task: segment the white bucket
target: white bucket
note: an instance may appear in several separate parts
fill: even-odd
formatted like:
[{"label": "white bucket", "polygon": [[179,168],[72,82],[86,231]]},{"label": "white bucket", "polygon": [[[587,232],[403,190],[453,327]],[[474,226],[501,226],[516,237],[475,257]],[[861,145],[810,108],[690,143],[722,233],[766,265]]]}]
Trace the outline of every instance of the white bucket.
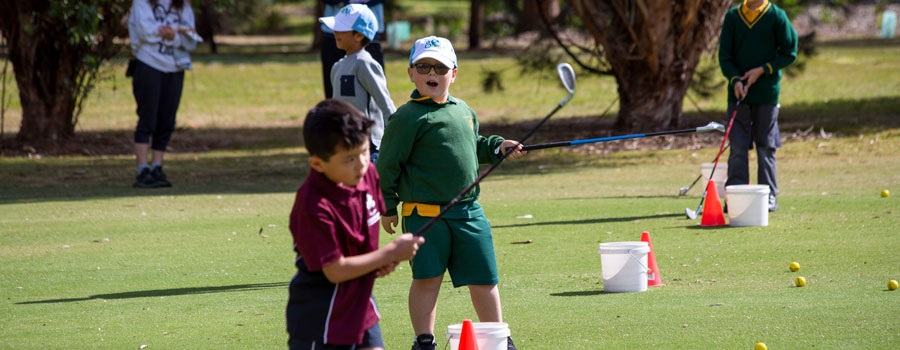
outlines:
[{"label": "white bucket", "polygon": [[730,226],[768,226],[768,203],[769,187],[766,185],[732,185],[726,187],[726,202],[728,209],[728,213]]},{"label": "white bucket", "polygon": [[[728,168],[727,163],[720,162],[716,165],[716,169],[713,178],[716,184],[716,189],[719,197],[725,197],[725,184],[727,180]],[[713,169],[714,163],[701,163],[701,174],[703,178],[704,189],[705,189]]]},{"label": "white bucket", "polygon": [[648,254],[650,250],[647,242],[638,241],[634,242],[618,242],[600,243],[598,252],[601,256],[601,262],[604,291],[609,292],[639,292],[646,291],[648,287]]},{"label": "white bucket", "polygon": [[[507,350],[507,339],[511,334],[507,323],[495,322],[473,322],[472,324],[479,350]],[[453,324],[448,327],[447,337],[449,341],[451,350],[458,350],[459,346],[462,328],[462,324]]]}]

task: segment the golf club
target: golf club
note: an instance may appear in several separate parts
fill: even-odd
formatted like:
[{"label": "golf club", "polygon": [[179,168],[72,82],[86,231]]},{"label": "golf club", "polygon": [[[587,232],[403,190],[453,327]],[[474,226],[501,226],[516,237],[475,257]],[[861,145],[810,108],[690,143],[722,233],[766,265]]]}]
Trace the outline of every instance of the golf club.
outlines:
[{"label": "golf club", "polygon": [[[701,179],[702,175],[702,172],[689,186],[681,187],[679,191],[679,196],[683,196],[694,187],[697,182]],[[725,151],[726,150],[730,147],[730,144],[725,147]]]},{"label": "golf club", "polygon": [[564,141],[524,146],[523,149],[527,151],[531,150],[570,146],[619,140],[639,138],[654,136],[705,132],[717,130],[724,131],[724,127],[721,123],[711,122],[704,126],[694,128],[670,131],[666,131],[624,135],[607,137],[576,140]]},{"label": "golf club", "polygon": [[[549,114],[540,121],[521,138],[516,141],[523,143],[541,126],[559,110],[569,102],[575,92],[576,82],[576,78],[574,70],[570,64],[566,63],[560,63],[556,68],[558,74],[564,88],[568,93]],[[437,223],[447,212],[461,200],[464,195],[472,190],[508,156],[509,152],[504,153],[498,148],[494,151],[499,154],[499,158],[489,167],[484,170],[472,183],[464,189],[442,208],[438,215],[432,218],[421,227],[413,234],[416,236],[421,236]]]},{"label": "golf club", "polygon": [[[733,111],[726,129],[724,137],[710,173],[709,179],[713,179],[720,157],[724,151],[731,130],[738,111],[740,106],[741,100],[737,100]],[[692,220],[696,219],[700,212],[708,191],[708,185],[704,190],[704,191],[697,209],[692,211],[690,208],[685,208],[686,217]]]}]

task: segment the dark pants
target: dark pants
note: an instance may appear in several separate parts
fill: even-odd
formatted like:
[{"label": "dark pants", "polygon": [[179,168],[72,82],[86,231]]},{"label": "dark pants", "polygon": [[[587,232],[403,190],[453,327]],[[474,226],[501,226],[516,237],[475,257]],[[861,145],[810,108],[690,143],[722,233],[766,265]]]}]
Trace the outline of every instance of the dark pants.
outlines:
[{"label": "dark pants", "polygon": [[[345,51],[337,49],[334,35],[329,33],[323,33],[322,45],[320,53],[320,57],[322,65],[323,79],[325,94],[325,98],[332,98],[333,94],[333,87],[330,76],[333,65],[346,55]],[[384,70],[384,61],[381,43],[377,41],[372,41],[365,48],[381,66]],[[376,39],[378,38],[376,33]]]},{"label": "dark pants", "polygon": [[[758,176],[756,183],[769,186],[771,196],[777,196],[779,192],[777,184],[776,149],[781,146],[780,136],[778,124],[779,105],[748,105],[742,104],[739,109],[729,136],[731,148],[730,155],[728,159],[728,178],[725,186],[734,185],[750,184],[749,174],[748,153],[755,145],[757,154]],[[735,105],[731,102],[728,107],[728,116],[732,115]]]},{"label": "dark pants", "polygon": [[349,345],[324,344],[322,337],[326,331],[326,324],[331,308],[329,302],[333,297],[337,287],[329,281],[321,270],[310,272],[302,258],[296,260],[297,272],[291,280],[289,287],[289,296],[285,314],[287,330],[289,337],[288,342],[290,350],[354,350],[358,348],[377,347],[384,347],[381,330],[378,323],[366,330],[361,344]]},{"label": "dark pants", "polygon": [[139,119],[134,134],[134,143],[150,143],[152,138],[151,150],[165,151],[176,125],[176,116],[182,94],[184,77],[184,72],[168,73],[159,71],[137,60],[135,70],[132,79],[133,94],[137,105],[137,114]]}]

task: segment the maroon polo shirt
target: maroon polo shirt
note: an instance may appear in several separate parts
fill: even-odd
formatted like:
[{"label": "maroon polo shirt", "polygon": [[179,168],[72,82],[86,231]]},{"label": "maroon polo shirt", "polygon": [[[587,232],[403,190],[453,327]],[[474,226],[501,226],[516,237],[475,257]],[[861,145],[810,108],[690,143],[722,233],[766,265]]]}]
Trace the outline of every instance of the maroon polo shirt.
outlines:
[{"label": "maroon polo shirt", "polygon": [[[290,228],[296,250],[310,272],[318,271],[342,257],[361,255],[378,249],[381,213],[386,210],[380,191],[378,173],[371,163],[367,172],[358,185],[351,187],[335,184],[323,174],[313,170],[298,190],[290,218]],[[362,342],[364,331],[377,323],[379,316],[371,295],[376,276],[374,271],[364,276],[334,285],[334,294],[327,296],[329,300],[311,300],[306,302],[328,304],[327,315],[308,315],[304,317],[324,317],[325,327],[322,336],[326,344],[358,344]]]}]

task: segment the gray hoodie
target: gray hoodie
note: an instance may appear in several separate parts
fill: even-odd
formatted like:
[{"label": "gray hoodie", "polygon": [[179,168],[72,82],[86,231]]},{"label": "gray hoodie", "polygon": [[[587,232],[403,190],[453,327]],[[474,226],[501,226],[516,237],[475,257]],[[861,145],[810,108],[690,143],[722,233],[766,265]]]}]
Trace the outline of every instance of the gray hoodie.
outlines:
[{"label": "gray hoodie", "polygon": [[396,108],[390,96],[384,72],[378,62],[374,60],[369,52],[364,49],[350,55],[346,56],[334,64],[331,73],[331,79],[333,87],[333,98],[350,103],[375,122],[371,131],[371,141],[376,147],[380,147],[385,125],[388,117],[395,112]]}]

